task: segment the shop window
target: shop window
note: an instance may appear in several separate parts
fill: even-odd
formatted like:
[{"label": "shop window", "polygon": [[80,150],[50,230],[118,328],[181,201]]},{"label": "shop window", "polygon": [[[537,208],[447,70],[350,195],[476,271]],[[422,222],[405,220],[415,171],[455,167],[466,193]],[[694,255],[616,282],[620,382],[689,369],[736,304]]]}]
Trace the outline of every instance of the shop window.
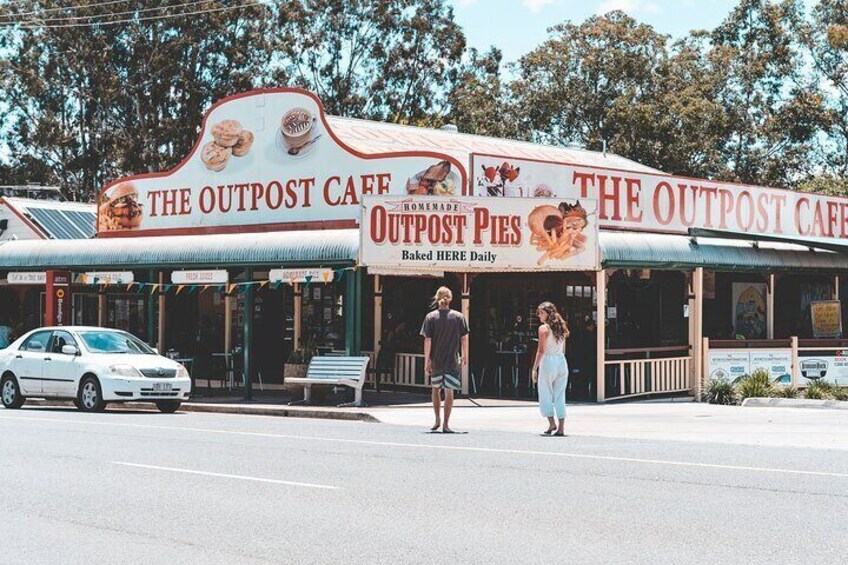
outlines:
[{"label": "shop window", "polygon": [[345,285],[342,281],[326,284],[302,285],[302,307],[301,338],[304,344],[312,346],[323,352],[345,349],[345,332],[344,309]]}]

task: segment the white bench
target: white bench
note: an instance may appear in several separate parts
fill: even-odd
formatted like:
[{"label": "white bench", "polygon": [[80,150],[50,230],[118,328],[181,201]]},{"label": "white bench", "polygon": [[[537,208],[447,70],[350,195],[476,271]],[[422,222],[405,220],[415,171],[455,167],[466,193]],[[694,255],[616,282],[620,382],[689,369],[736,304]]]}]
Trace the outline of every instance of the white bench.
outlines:
[{"label": "white bench", "polygon": [[313,356],[309,364],[306,377],[285,379],[287,383],[304,385],[304,397],[301,403],[309,403],[311,399],[311,385],[339,385],[351,387],[355,390],[355,399],[353,406],[363,406],[362,398],[363,388],[365,383],[367,366],[370,360],[368,356],[356,357],[322,356]]}]

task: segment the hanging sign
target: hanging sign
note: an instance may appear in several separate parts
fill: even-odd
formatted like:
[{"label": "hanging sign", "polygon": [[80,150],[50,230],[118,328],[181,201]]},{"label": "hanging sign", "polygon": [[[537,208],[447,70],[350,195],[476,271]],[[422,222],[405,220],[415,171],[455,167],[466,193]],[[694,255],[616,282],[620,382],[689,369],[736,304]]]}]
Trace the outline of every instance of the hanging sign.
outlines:
[{"label": "hanging sign", "polygon": [[70,320],[72,299],[71,292],[71,273],[62,271],[46,271],[46,291],[45,326],[61,326],[68,325]]},{"label": "hanging sign", "polygon": [[602,227],[656,232],[685,233],[692,227],[735,231],[755,234],[838,239],[848,238],[848,198],[666,175],[661,173],[638,173],[618,170],[478,154],[472,156],[473,191],[476,196],[593,199],[598,201],[598,221]]},{"label": "hanging sign", "polygon": [[361,228],[360,263],[369,267],[432,268],[447,271],[520,271],[597,270],[599,266],[598,231],[595,202],[591,200],[541,199],[491,199],[487,198],[413,197],[368,197],[364,198]]},{"label": "hanging sign", "polygon": [[269,272],[269,282],[302,283],[327,283],[335,281],[335,272],[331,269],[271,269]]},{"label": "hanging sign", "polygon": [[814,337],[819,338],[838,338],[842,336],[841,302],[838,300],[827,300],[823,301],[814,301],[810,303],[812,327]]},{"label": "hanging sign", "polygon": [[108,272],[87,272],[80,276],[80,282],[83,284],[95,285],[104,284],[128,284],[134,282],[134,273],[130,271],[110,271]]},{"label": "hanging sign", "polygon": [[46,284],[46,272],[10,272],[7,276],[7,283],[11,285],[42,285]]},{"label": "hanging sign", "polygon": [[461,195],[467,184],[465,168],[458,160],[445,154],[429,151],[364,155],[343,143],[331,130],[318,97],[306,91],[283,88],[241,93],[216,103],[205,116],[198,141],[184,161],[167,173],[152,173],[121,179],[107,186],[100,195],[98,210],[98,236],[261,231],[289,226],[304,227],[355,227],[359,216],[361,197],[372,194],[440,194]]},{"label": "hanging sign", "polygon": [[229,282],[227,270],[199,270],[197,271],[174,271],[171,275],[171,282],[178,285],[191,284],[225,284]]}]

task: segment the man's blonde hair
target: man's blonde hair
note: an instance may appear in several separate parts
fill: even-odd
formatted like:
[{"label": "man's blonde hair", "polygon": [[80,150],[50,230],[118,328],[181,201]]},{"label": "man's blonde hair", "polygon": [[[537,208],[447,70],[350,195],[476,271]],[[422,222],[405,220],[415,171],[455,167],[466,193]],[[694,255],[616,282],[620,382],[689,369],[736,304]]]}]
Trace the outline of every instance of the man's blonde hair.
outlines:
[{"label": "man's blonde hair", "polygon": [[445,308],[449,307],[453,299],[452,292],[448,287],[442,286],[437,291],[431,302],[431,308]]}]

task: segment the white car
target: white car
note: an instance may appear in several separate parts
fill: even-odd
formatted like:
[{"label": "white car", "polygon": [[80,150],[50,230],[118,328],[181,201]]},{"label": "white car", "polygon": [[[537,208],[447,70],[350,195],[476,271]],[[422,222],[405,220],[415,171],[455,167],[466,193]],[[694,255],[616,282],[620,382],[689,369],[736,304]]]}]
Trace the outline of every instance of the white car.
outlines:
[{"label": "white car", "polygon": [[71,399],[80,410],[94,412],[103,410],[108,402],[154,402],[160,411],[170,413],[176,411],[191,392],[191,380],[187,371],[181,364],[162,356],[138,338],[126,332],[98,327],[69,327],[43,327],[29,332],[0,352],[0,398],[5,408],[19,408],[30,397],[65,399]]}]

